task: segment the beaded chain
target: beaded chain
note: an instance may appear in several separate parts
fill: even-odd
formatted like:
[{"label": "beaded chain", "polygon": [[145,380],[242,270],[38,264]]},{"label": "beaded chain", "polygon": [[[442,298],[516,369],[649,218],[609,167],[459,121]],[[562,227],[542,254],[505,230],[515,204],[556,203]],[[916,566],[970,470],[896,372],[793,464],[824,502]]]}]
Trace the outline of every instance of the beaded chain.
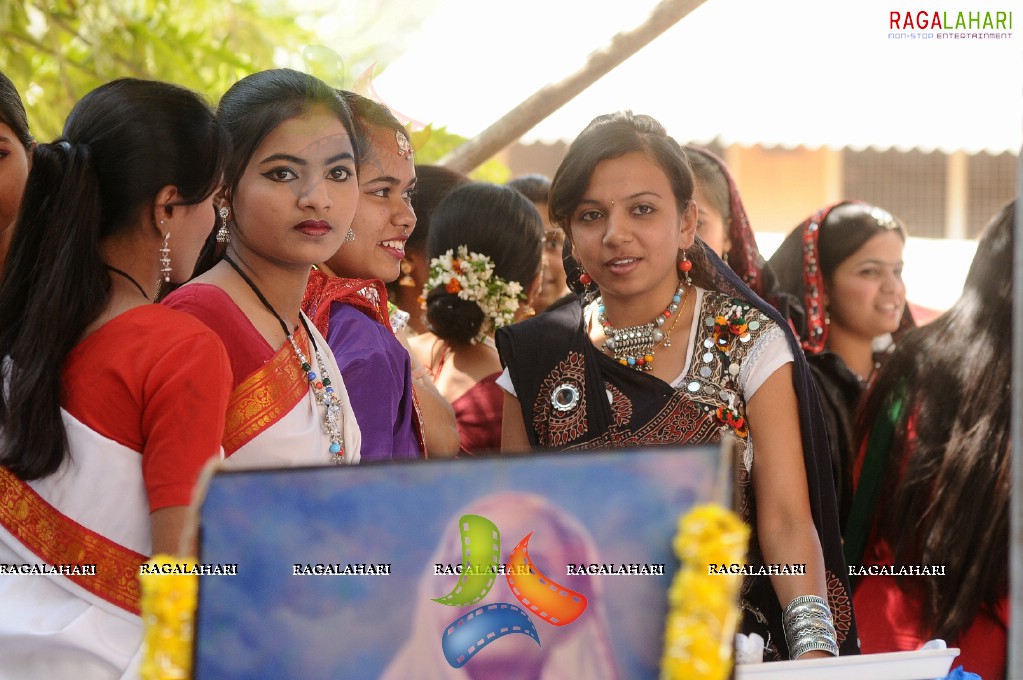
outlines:
[{"label": "beaded chain", "polygon": [[[681,281],[666,309],[651,322],[643,325],[620,328],[613,327],[607,319],[602,297],[597,299],[598,321],[603,328],[606,339],[602,349],[610,352],[618,363],[640,371],[651,371],[655,350],[661,343],[670,348],[670,335],[679,318],[676,314],[684,305],[691,287]],[[666,334],[661,329],[664,325],[673,315],[677,316]]]},{"label": "beaded chain", "polygon": [[335,464],[342,464],[345,459],[343,432],[340,419],[341,401],[331,383],[326,365],[317,343],[304,318],[300,314],[300,321],[312,343],[319,371],[322,378],[313,370],[309,361],[289,330],[287,324],[274,308],[255,284],[226,253],[223,258],[241,277],[252,290],[266,309],[272,313],[279,322],[298,359],[317,404],[324,406],[324,428],[330,441],[329,451]]}]

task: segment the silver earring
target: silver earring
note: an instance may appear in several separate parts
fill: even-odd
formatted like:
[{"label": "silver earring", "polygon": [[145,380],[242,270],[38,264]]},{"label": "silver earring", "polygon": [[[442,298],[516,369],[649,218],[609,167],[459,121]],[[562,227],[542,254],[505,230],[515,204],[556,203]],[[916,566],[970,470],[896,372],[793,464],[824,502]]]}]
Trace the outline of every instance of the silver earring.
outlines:
[{"label": "silver earring", "polygon": [[219,209],[219,214],[221,222],[216,235],[216,241],[219,243],[230,243],[230,233],[228,229],[228,219],[230,212],[226,206],[224,206]]},{"label": "silver earring", "polygon": [[343,242],[350,242],[356,239],[354,232],[351,227],[349,227]]},{"label": "silver earring", "polygon": [[[169,284],[172,271],[169,244],[170,233],[168,230],[165,235],[162,247],[160,249],[161,274],[164,282]],[[163,225],[165,221],[161,220],[161,225]]]}]

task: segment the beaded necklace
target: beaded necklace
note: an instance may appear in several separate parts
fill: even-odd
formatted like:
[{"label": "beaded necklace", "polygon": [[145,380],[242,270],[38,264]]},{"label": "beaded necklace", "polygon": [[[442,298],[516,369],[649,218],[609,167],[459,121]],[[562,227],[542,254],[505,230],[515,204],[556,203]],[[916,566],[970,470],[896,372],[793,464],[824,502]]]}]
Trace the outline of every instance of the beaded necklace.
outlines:
[{"label": "beaded necklace", "polygon": [[312,343],[317,363],[322,379],[318,379],[318,375],[312,368],[306,356],[294,338],[293,333],[289,331],[288,326],[256,285],[226,253],[223,258],[239,275],[255,294],[265,308],[273,314],[280,324],[297,357],[317,403],[324,407],[324,428],[331,442],[329,451],[335,464],[340,464],[345,461],[344,438],[340,419],[341,401],[333,387],[323,358],[317,343],[304,318],[300,315],[300,321]]},{"label": "beaded necklace", "polygon": [[[621,328],[614,328],[607,319],[602,297],[597,299],[598,321],[603,328],[606,340],[601,349],[611,352],[617,362],[639,371],[650,371],[654,360],[654,354],[658,346],[663,343],[666,347],[670,347],[670,336],[679,317],[676,313],[684,306],[691,287],[680,281],[677,289],[666,309],[651,322],[646,324]],[[660,329],[672,315],[677,315],[666,333]]]}]

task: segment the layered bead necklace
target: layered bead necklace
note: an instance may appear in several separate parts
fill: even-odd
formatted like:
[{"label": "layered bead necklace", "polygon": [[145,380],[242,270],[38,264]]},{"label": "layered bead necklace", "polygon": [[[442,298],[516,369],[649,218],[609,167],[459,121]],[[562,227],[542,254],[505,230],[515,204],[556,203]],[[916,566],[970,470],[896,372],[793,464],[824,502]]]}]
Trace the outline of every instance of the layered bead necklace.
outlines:
[{"label": "layered bead necklace", "polygon": [[223,258],[241,277],[254,293],[266,309],[271,312],[280,324],[297,357],[317,403],[324,407],[324,429],[331,443],[328,449],[335,464],[345,463],[344,439],[340,417],[341,401],[331,383],[326,365],[318,345],[301,313],[300,322],[312,342],[319,372],[319,376],[313,369],[305,354],[299,346],[286,323],[255,284],[226,253]]},{"label": "layered bead necklace", "polygon": [[[675,293],[667,307],[651,322],[646,324],[621,328],[614,328],[607,319],[602,297],[596,300],[598,315],[597,319],[603,328],[606,339],[601,348],[610,353],[618,363],[640,371],[647,371],[651,370],[656,348],[663,343],[665,347],[670,347],[670,336],[679,317],[677,312],[683,308],[691,287],[680,281]],[[667,332],[661,329],[674,314],[675,318]]]}]

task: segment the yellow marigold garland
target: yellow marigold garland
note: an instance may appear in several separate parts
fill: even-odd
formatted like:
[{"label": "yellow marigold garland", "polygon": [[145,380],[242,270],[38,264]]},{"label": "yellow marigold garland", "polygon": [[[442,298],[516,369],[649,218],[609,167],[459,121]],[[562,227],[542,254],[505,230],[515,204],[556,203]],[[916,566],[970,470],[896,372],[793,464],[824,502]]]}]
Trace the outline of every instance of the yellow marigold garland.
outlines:
[{"label": "yellow marigold garland", "polygon": [[740,564],[745,560],[750,530],[736,514],[717,505],[696,506],[680,519],[678,532],[673,545],[681,564],[669,591],[669,611],[666,623],[664,651],[661,672],[661,680],[723,680],[729,676],[732,665],[735,632],[738,620],[737,598],[742,576],[736,574],[710,574],[708,565]]},{"label": "yellow marigold garland", "polygon": [[[191,677],[193,628],[197,600],[198,576],[189,574],[169,574],[148,573],[139,575],[141,587],[141,608],[144,627],[143,654],[140,672],[142,680],[186,680]],[[157,554],[147,564],[153,565],[194,565],[196,560]]]}]

